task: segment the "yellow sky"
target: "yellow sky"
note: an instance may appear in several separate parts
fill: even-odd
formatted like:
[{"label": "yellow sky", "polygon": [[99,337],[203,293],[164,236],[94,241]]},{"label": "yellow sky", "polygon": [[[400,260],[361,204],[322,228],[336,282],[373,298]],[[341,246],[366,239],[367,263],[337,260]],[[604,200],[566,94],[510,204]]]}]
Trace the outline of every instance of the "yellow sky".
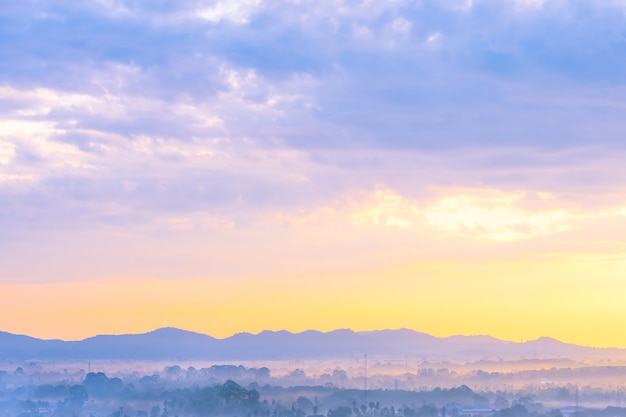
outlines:
[{"label": "yellow sky", "polygon": [[393,268],[342,274],[320,274],[313,276],[288,276],[276,278],[246,278],[215,280],[188,280],[120,279],[39,284],[4,284],[0,293],[0,325],[4,330],[47,338],[78,339],[94,335],[94,328],[100,333],[137,333],[165,326],[173,326],[224,337],[239,331],[259,332],[265,329],[300,331],[308,329],[330,330],[340,328],[363,330],[406,327],[440,336],[459,334],[487,334],[507,340],[529,340],[548,335],[567,342],[593,346],[626,346],[626,335],[613,329],[623,328],[626,261],[618,256],[579,255],[575,256],[556,254],[536,258],[499,261],[433,261]]},{"label": "yellow sky", "polygon": [[626,335],[614,329],[623,328],[626,260],[622,238],[625,209],[619,204],[582,208],[545,193],[483,189],[456,189],[435,191],[429,201],[418,201],[382,186],[341,197],[334,203],[303,211],[262,213],[256,223],[243,228],[200,213],[185,217],[159,219],[157,226],[114,233],[107,229],[56,236],[55,240],[36,239],[11,246],[5,252],[0,292],[0,330],[46,338],[80,339],[98,334],[139,333],[170,325],[223,338],[241,331],[254,332],[285,329],[296,332],[307,330],[410,328],[438,336],[484,334],[512,341],[529,340],[547,336],[582,345],[626,347]]}]

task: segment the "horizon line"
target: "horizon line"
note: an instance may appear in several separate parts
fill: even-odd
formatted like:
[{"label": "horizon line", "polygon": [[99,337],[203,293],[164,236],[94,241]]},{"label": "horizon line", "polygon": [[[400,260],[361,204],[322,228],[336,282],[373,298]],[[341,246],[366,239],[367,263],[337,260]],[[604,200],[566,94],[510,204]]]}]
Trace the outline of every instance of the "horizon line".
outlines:
[{"label": "horizon line", "polygon": [[348,331],[354,333],[368,333],[388,331],[407,331],[424,335],[439,339],[448,339],[456,337],[486,337],[503,342],[517,344],[522,344],[544,340],[551,340],[566,345],[596,349],[626,349],[626,347],[609,346],[603,347],[585,345],[567,342],[548,336],[541,336],[535,339],[522,340],[518,341],[503,339],[487,334],[454,334],[446,336],[439,336],[406,327],[363,330],[355,330],[348,328],[338,328],[326,331],[314,329],[308,329],[300,331],[292,331],[285,329],[276,330],[266,329],[260,331],[256,333],[247,331],[236,332],[228,336],[222,337],[217,337],[210,334],[173,326],[164,326],[137,333],[100,333],[80,339],[42,338],[23,333],[16,333],[0,330],[0,333],[10,334],[16,336],[22,336],[44,341],[80,342],[97,337],[139,336],[154,333],[163,330],[173,330],[195,334],[212,338],[216,340],[226,340],[239,335],[247,335],[256,336],[266,333],[287,333],[293,335],[297,335],[310,332],[315,332],[323,334],[328,334],[343,331]]}]

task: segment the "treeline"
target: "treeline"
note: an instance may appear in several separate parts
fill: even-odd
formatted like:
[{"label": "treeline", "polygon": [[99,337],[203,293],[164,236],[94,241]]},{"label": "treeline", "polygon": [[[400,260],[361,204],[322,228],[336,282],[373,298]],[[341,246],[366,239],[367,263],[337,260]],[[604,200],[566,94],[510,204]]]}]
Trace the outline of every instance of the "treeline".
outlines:
[{"label": "treeline", "polygon": [[[160,391],[146,391],[138,390],[131,384],[125,386],[120,378],[109,378],[103,373],[89,373],[81,385],[42,385],[22,388],[13,392],[18,392],[31,398],[24,400],[11,399],[0,403],[0,415],[23,417],[51,415],[57,417],[70,417],[86,415],[96,416],[129,417],[211,416],[271,416],[270,405],[267,401],[261,404],[259,392],[253,389],[247,389],[232,381],[208,387],[199,387]],[[148,410],[137,409],[132,403],[147,404],[153,403]]]},{"label": "treeline", "polygon": [[[626,417],[626,408],[614,407],[588,409],[565,407],[574,396],[567,387],[547,390],[551,397],[563,400],[559,407],[543,405],[535,395],[523,392],[514,393],[498,391],[476,392],[467,386],[416,391],[404,390],[369,390],[343,389],[333,386],[301,386],[283,387],[253,382],[246,385],[230,380],[223,383],[185,385],[174,382],[183,374],[190,373],[177,367],[165,368],[166,384],[159,375],[110,377],[101,372],[86,374],[80,383],[34,384],[0,390],[0,417],[173,417],[208,416],[241,417],[461,417],[469,416],[492,417]],[[264,376],[270,374],[262,368],[251,370],[237,367],[218,367],[201,372],[208,373],[239,373],[247,378],[251,372]]]}]

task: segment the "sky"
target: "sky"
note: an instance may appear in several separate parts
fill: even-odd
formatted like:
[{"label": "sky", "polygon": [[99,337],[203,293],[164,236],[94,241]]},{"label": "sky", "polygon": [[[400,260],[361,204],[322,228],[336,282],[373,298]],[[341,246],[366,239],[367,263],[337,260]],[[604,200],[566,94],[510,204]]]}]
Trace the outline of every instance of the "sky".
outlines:
[{"label": "sky", "polygon": [[97,334],[139,333],[170,325],[223,338],[239,332],[409,328],[439,336],[486,334],[506,340],[523,341],[545,336],[588,346],[626,346],[626,302],[626,53],[626,1],[620,0],[192,0],[26,0],[0,4],[0,330],[45,338],[80,339]]}]

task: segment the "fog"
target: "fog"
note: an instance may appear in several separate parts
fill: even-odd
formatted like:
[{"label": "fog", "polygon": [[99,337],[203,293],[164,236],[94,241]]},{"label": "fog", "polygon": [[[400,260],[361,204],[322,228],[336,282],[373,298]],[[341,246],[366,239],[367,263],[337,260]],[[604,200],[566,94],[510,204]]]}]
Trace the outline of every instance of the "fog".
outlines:
[{"label": "fog", "polygon": [[144,361],[6,361],[0,364],[0,416],[68,416],[159,417],[178,416],[305,417],[311,415],[322,415],[330,417],[403,416],[429,417],[463,415],[492,415],[499,417],[549,416],[556,417],[573,413],[578,417],[601,415],[626,415],[626,409],[622,410],[623,386],[626,376],[626,365],[616,360],[574,360],[570,359],[460,362],[430,362],[399,358],[363,357],[345,360],[253,361],[236,363],[197,361],[180,362]]}]

